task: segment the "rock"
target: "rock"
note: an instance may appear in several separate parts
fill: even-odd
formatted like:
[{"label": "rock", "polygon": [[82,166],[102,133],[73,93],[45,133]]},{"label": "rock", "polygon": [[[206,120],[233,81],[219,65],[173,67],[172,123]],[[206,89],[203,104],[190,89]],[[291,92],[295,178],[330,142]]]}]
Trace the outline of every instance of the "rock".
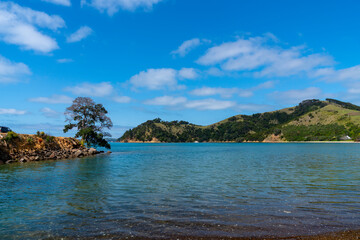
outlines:
[{"label": "rock", "polygon": [[94,148],[90,148],[88,151],[90,155],[94,155],[98,153],[98,151]]},{"label": "rock", "polygon": [[54,151],[52,154],[50,154],[49,158],[52,159],[56,159],[56,155]]},{"label": "rock", "polygon": [[20,161],[22,163],[27,162],[29,161],[25,158],[21,158]]},{"label": "rock", "polygon": [[15,162],[14,160],[8,160],[4,163],[9,164]]},{"label": "rock", "polygon": [[74,155],[76,158],[82,157],[84,155],[82,151],[81,150],[77,150]]},{"label": "rock", "polygon": [[112,152],[111,151],[107,151],[107,154],[111,154]]}]

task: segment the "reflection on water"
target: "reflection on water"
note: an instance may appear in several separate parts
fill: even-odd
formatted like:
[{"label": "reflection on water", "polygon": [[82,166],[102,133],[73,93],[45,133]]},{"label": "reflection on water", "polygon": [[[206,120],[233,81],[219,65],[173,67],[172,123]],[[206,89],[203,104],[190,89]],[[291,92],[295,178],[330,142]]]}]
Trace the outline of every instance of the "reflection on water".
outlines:
[{"label": "reflection on water", "polygon": [[199,236],[259,236],[268,235],[283,236],[305,234],[311,234],[356,228],[360,228],[360,152],[358,144],[113,144],[113,154],[87,158],[83,159],[8,165],[0,166],[0,238],[27,239],[34,239],[50,237],[88,237],[111,236],[128,237],[133,236],[146,237]]}]

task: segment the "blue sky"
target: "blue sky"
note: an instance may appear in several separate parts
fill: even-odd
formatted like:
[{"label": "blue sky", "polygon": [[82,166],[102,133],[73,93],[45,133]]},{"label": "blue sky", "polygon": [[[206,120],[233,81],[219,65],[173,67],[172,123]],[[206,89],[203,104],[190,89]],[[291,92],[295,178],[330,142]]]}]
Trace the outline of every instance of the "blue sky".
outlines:
[{"label": "blue sky", "polygon": [[148,120],[159,117],[165,120],[186,120],[196,124],[207,125],[237,114],[249,114],[277,109],[294,105],[305,99],[329,97],[360,104],[360,30],[360,4],[356,1],[336,1],[198,0],[19,0],[15,1],[0,1],[0,125],[6,125],[18,132],[31,133],[41,130],[56,135],[64,135],[61,130],[64,124],[64,111],[77,96],[89,96],[106,107],[114,124],[112,131],[114,137],[119,137],[127,129]]}]

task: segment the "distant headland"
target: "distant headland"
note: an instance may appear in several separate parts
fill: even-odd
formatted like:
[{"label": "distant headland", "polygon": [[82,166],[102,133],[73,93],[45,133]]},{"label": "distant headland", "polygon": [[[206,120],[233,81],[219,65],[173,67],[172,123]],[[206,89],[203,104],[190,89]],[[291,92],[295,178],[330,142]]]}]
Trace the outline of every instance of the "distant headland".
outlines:
[{"label": "distant headland", "polygon": [[334,99],[327,99],[323,101],[316,99],[312,99],[303,101],[296,106],[275,111],[255,114],[251,115],[237,115],[207,126],[201,126],[190,123],[186,121],[163,121],[159,118],[145,122],[136,127],[125,132],[123,136],[117,140],[123,142],[276,142],[315,141],[358,141],[360,138],[360,107],[356,105]]}]

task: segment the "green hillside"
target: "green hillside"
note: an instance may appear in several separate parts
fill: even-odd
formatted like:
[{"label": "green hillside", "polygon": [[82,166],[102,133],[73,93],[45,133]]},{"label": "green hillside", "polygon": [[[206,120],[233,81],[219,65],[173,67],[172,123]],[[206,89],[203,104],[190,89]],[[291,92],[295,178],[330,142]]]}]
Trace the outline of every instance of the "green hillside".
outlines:
[{"label": "green hillside", "polygon": [[185,121],[178,121],[166,122],[159,119],[150,120],[136,127],[125,132],[119,141],[126,142],[192,142],[196,141],[203,142],[228,142],[261,141],[331,141],[342,140],[345,136],[349,136],[356,141],[360,136],[360,107],[352,104],[343,102],[333,99],[327,99],[324,101],[314,99],[310,100],[306,100],[294,107],[271,112],[260,113],[251,115],[237,115],[216,123],[206,126],[195,125]]}]

